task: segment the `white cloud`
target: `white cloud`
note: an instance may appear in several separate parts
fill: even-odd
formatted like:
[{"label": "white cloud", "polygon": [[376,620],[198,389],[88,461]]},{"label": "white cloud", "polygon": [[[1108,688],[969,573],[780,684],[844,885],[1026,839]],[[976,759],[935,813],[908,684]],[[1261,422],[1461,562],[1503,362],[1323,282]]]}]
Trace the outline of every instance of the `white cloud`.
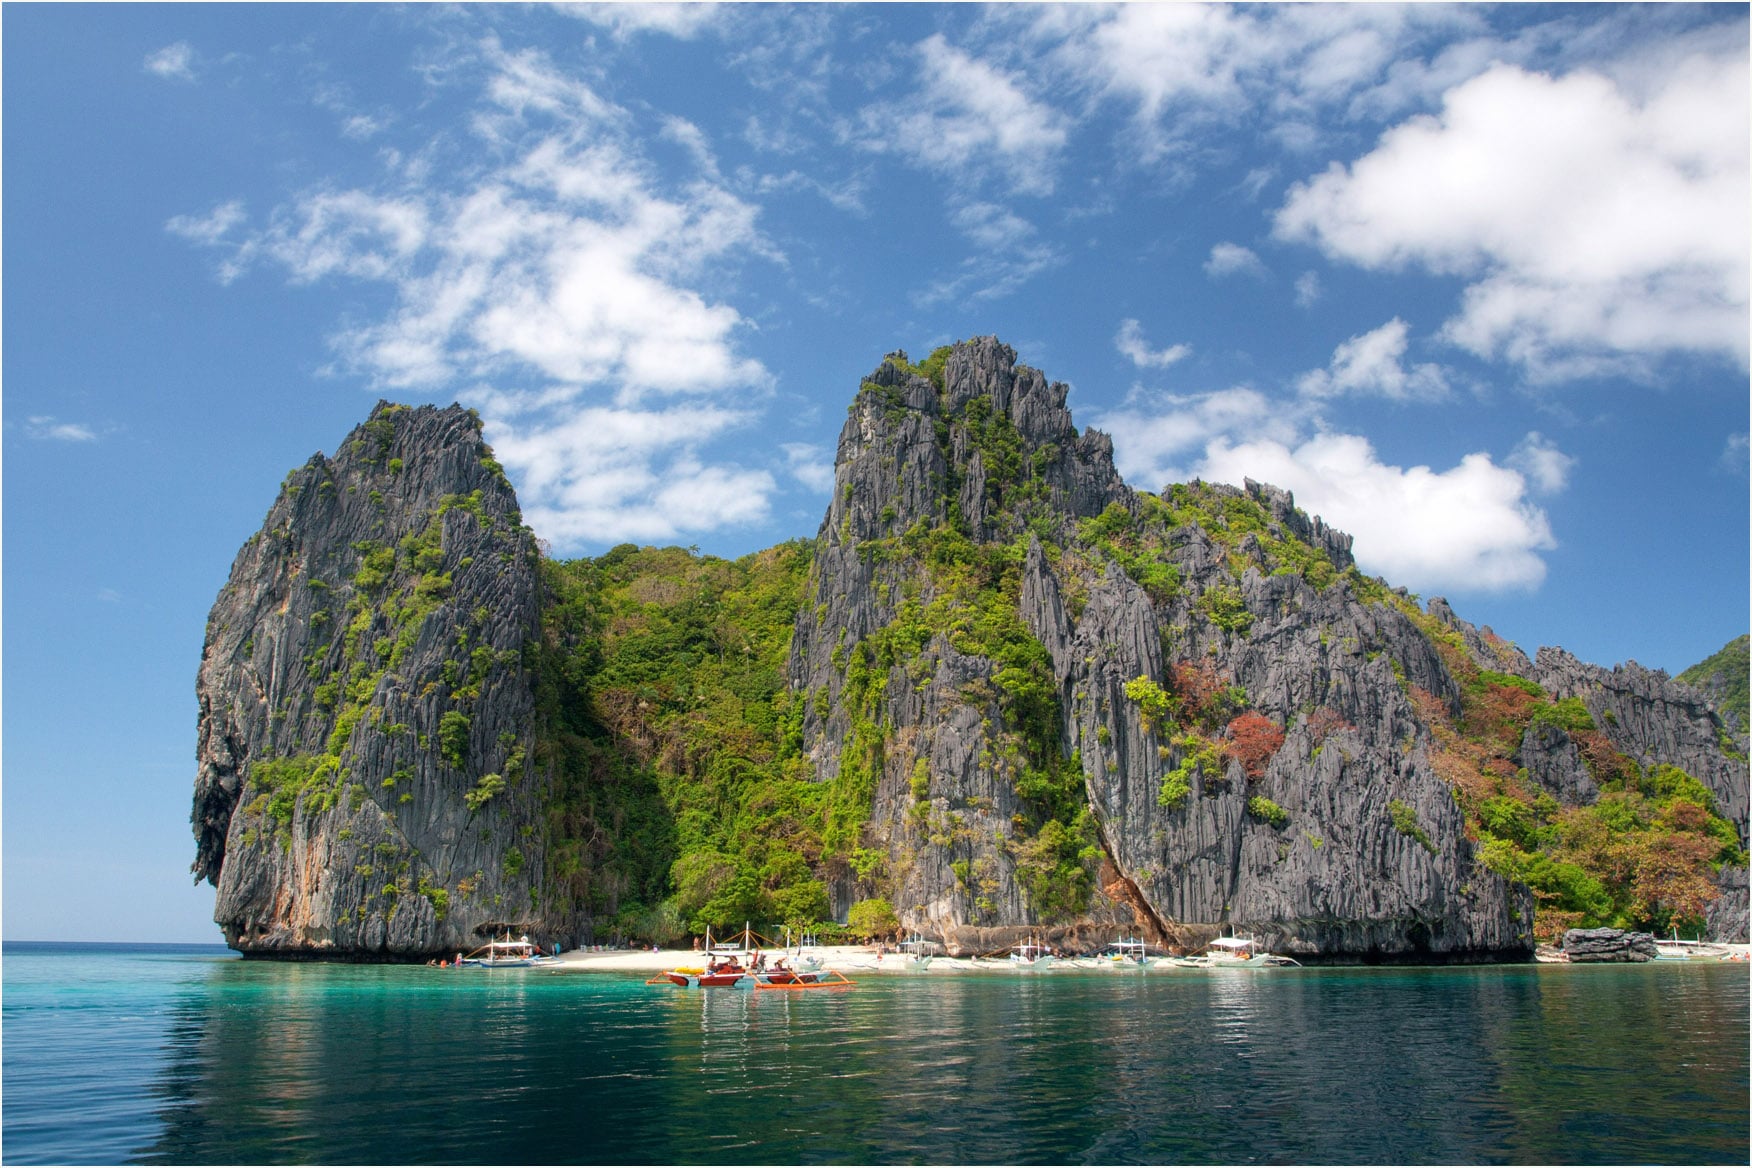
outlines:
[{"label": "white cloud", "polygon": [[1745,432],[1728,435],[1720,459],[1720,465],[1729,471],[1744,474],[1749,470],[1749,440],[1752,436]]},{"label": "white cloud", "polygon": [[1037,275],[1065,263],[1065,255],[1060,249],[1043,243],[1027,243],[995,253],[967,257],[959,266],[959,274],[940,278],[912,295],[912,299],[920,306],[928,308],[954,302],[995,300],[1012,294]]},{"label": "white cloud", "polygon": [[1005,208],[986,202],[975,202],[957,208],[951,215],[951,221],[975,244],[993,251],[1014,247],[1034,237],[1037,231],[1032,224]]},{"label": "white cloud", "polygon": [[[1138,400],[1096,419],[1096,425],[1114,437],[1116,464],[1129,482],[1151,489],[1194,478],[1241,485],[1247,477],[1293,491],[1300,507],[1354,536],[1353,551],[1360,565],[1398,585],[1451,592],[1497,591],[1538,586],[1546,569],[1540,553],[1555,546],[1545,513],[1528,501],[1528,478],[1484,453],[1472,453],[1446,471],[1383,464],[1367,439],[1354,435],[1307,430],[1317,422],[1304,406],[1278,401],[1245,387],[1210,394]],[[1548,476],[1540,486],[1556,491],[1569,463],[1538,435],[1529,435],[1513,458]]]},{"label": "white cloud", "polygon": [[242,224],[246,217],[243,203],[236,199],[217,206],[203,216],[176,216],[166,222],[166,230],[196,243],[210,246],[220,244],[232,229]]},{"label": "white cloud", "polygon": [[831,491],[834,483],[835,469],[833,458],[816,445],[803,443],[785,443],[780,446],[788,462],[787,470],[809,490],[824,494]]},{"label": "white cloud", "polygon": [[1191,345],[1180,343],[1161,350],[1152,350],[1146,345],[1139,320],[1127,318],[1123,320],[1115,339],[1116,349],[1140,368],[1165,368],[1183,359],[1191,353]]},{"label": "white cloud", "polygon": [[1214,279],[1239,274],[1262,277],[1267,274],[1265,266],[1253,251],[1243,246],[1229,242],[1221,242],[1213,246],[1209,257],[1204,266],[1204,271]]},{"label": "white cloud", "polygon": [[900,154],[919,166],[962,180],[991,171],[1021,193],[1043,195],[1052,193],[1057,157],[1067,141],[1067,120],[1055,110],[1028,97],[1017,77],[949,45],[939,33],[916,45],[922,89],[901,101],[875,104],[862,110],[863,133],[858,142],[866,148]]},{"label": "white cloud", "polygon": [[[393,304],[379,315],[350,321],[332,338],[343,367],[379,387],[456,393],[478,404],[536,529],[556,544],[626,538],[660,538],[764,517],[774,481],[768,472],[705,462],[702,448],[747,422],[770,389],[770,374],[738,344],[749,324],[735,306],[710,298],[700,287],[721,265],[749,255],[777,257],[756,226],[757,209],[723,187],[704,135],[691,123],[662,119],[657,133],[684,145],[693,173],[667,182],[635,138],[635,118],[535,52],[507,52],[489,38],[474,63],[481,90],[472,128],[488,147],[449,167],[439,143],[415,152],[436,159],[426,178],[377,189],[318,188],[274,209],[265,227],[247,231],[240,202],[170,221],[169,231],[222,252],[222,279],[255,267],[274,267],[296,284],[345,279],[387,286]],[[693,405],[665,405],[668,395],[684,395]]]},{"label": "white cloud", "polygon": [[1535,588],[1544,578],[1546,565],[1538,553],[1556,547],[1545,513],[1526,501],[1526,482],[1517,471],[1495,465],[1487,453],[1468,454],[1458,465],[1440,473],[1424,465],[1407,468],[1381,463],[1368,440],[1355,435],[1320,434],[1294,447],[1268,440],[1232,445],[1225,439],[1214,440],[1196,469],[1200,477],[1239,485],[1248,477],[1292,490],[1301,508],[1354,537],[1353,552],[1364,569],[1413,590],[1494,591]]},{"label": "white cloud", "polygon": [[1181,151],[1197,135],[1246,117],[1266,119],[1265,132],[1293,150],[1310,149],[1318,137],[1313,122],[1322,111],[1342,109],[1389,82],[1389,67],[1412,53],[1432,35],[1480,25],[1479,17],[1457,6],[1341,5],[1268,5],[1250,9],[1204,4],[1132,4],[1107,7],[1033,9],[1029,18],[1034,39],[1044,44],[1055,67],[1092,93],[1133,107],[1136,155],[1147,160]]},{"label": "white cloud", "polygon": [[33,439],[38,440],[69,442],[95,442],[98,436],[91,427],[83,423],[59,421],[50,415],[35,415],[27,419],[26,434]]},{"label": "white cloud", "polygon": [[1691,352],[1747,361],[1750,170],[1748,60],[1738,51],[1722,56],[1691,55],[1635,94],[1597,73],[1577,72],[1559,79],[1501,65],[1448,91],[1440,117],[1417,117],[1386,133],[1372,154],[1292,188],[1275,221],[1279,237],[1313,243],[1328,255],[1372,269],[1419,268],[1469,279],[1459,314],[1447,322],[1442,335],[1477,355],[1514,361],[1535,378],[1555,379],[1633,367],[1667,352]]},{"label": "white cloud", "polygon": [[188,43],[179,41],[147,55],[143,62],[143,69],[161,78],[194,82],[194,51]]},{"label": "white cloud", "polygon": [[747,412],[719,406],[681,405],[658,409],[589,406],[563,411],[518,408],[522,403],[488,391],[465,393],[463,400],[481,403],[487,437],[497,457],[517,479],[526,522],[555,544],[673,539],[681,535],[760,521],[766,517],[775,483],[768,472],[731,465],[707,465],[694,453],[700,445],[752,420]]},{"label": "white cloud", "polygon": [[1241,434],[1293,443],[1299,433],[1300,411],[1294,405],[1287,407],[1250,388],[1237,387],[1210,393],[1191,395],[1148,395],[1136,389],[1125,407],[1096,417],[1094,425],[1115,437],[1115,463],[1127,480],[1150,487],[1191,477],[1190,464],[1210,443],[1225,436]]},{"label": "white cloud", "polygon": [[1553,443],[1537,431],[1529,432],[1505,461],[1510,466],[1522,472],[1537,490],[1546,493],[1554,493],[1567,487],[1569,473],[1577,461],[1573,457],[1564,453]]},{"label": "white cloud", "polygon": [[726,19],[731,7],[710,3],[585,3],[560,6],[557,10],[607,29],[620,41],[644,32],[658,32],[684,40],[691,39],[701,32]]},{"label": "white cloud", "polygon": [[426,205],[412,198],[385,197],[358,190],[319,191],[300,200],[294,208],[277,211],[268,230],[244,244],[237,258],[247,264],[258,252],[286,267],[296,283],[312,283],[336,275],[372,280],[397,280],[427,243],[431,215]]},{"label": "white cloud", "polygon": [[1310,307],[1319,300],[1322,294],[1322,286],[1318,273],[1310,270],[1298,277],[1294,287],[1296,305],[1300,307]]},{"label": "white cloud", "polygon": [[1394,400],[1435,400],[1446,396],[1448,391],[1446,378],[1439,366],[1425,363],[1406,368],[1402,362],[1408,346],[1408,325],[1396,317],[1371,332],[1352,337],[1338,346],[1327,369],[1310,371],[1299,379],[1297,389],[1304,396],[1323,398],[1345,395],[1378,396]]}]

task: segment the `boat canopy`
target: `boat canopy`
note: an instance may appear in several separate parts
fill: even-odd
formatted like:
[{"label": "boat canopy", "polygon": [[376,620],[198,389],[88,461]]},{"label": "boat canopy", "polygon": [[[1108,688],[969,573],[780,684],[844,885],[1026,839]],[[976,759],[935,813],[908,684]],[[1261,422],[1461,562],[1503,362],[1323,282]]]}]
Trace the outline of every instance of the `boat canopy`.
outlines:
[{"label": "boat canopy", "polygon": [[1208,947],[1212,948],[1239,952],[1245,950],[1251,950],[1256,945],[1252,939],[1231,937],[1219,937],[1210,941]]}]

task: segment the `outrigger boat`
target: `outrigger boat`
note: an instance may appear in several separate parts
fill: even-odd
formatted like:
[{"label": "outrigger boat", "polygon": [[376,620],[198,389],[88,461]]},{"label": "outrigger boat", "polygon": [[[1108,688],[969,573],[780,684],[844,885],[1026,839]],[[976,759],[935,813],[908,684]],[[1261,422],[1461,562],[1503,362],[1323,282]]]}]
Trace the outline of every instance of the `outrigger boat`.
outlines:
[{"label": "outrigger boat", "polygon": [[1122,937],[1109,945],[1102,955],[1105,962],[1115,967],[1130,966],[1146,968],[1156,959],[1148,954],[1146,944],[1140,939],[1130,939]]},{"label": "outrigger boat", "polygon": [[824,989],[849,987],[855,983],[836,970],[808,971],[797,971],[786,969],[781,966],[755,975],[752,988],[758,991]]},{"label": "outrigger boat", "polygon": [[792,942],[792,933],[787,925],[786,934],[786,950],[789,954],[787,960],[793,969],[802,970],[819,970],[822,965],[821,959],[814,951],[817,941],[815,934],[802,933],[798,935],[794,946]]},{"label": "outrigger boat", "polygon": [[763,990],[788,990],[839,988],[855,984],[837,971],[787,968],[784,957],[777,958],[770,966],[757,943],[760,939],[745,925],[740,948],[726,944],[713,945],[709,929],[706,941],[706,964],[701,967],[681,967],[663,972],[647,981],[648,985],[667,983],[692,988],[728,987]]},{"label": "outrigger boat", "polygon": [[1021,968],[1046,968],[1054,962],[1055,956],[1049,947],[1041,945],[1032,940],[1014,946],[1009,955],[1009,960],[1013,966]]},{"label": "outrigger boat", "polygon": [[1171,958],[1171,963],[1177,966],[1204,968],[1257,968],[1271,966],[1291,966],[1300,965],[1294,959],[1260,950],[1256,939],[1239,937],[1218,937],[1211,940],[1203,951],[1196,955]]},{"label": "outrigger boat", "polygon": [[493,968],[527,967],[555,964],[556,958],[542,953],[531,943],[526,935],[517,940],[512,940],[508,932],[504,940],[495,940],[465,956],[458,959],[456,965],[460,967]]},{"label": "outrigger boat", "polygon": [[912,938],[900,943],[898,947],[905,957],[907,968],[919,971],[925,971],[942,948],[938,942],[926,940],[916,933]]},{"label": "outrigger boat", "polygon": [[1729,953],[1727,949],[1719,945],[1699,940],[1683,940],[1679,938],[1675,927],[1671,939],[1658,939],[1656,943],[1658,960],[1674,960],[1721,959]]},{"label": "outrigger boat", "polygon": [[[751,971],[757,960],[758,952],[735,948],[726,944],[714,944],[708,927],[705,950],[706,963],[699,967],[679,967],[673,970],[668,970],[649,980],[646,984],[656,984],[666,981],[672,984],[695,988],[729,987],[738,985],[748,978],[751,982]],[[745,939],[750,935],[745,925]]]}]

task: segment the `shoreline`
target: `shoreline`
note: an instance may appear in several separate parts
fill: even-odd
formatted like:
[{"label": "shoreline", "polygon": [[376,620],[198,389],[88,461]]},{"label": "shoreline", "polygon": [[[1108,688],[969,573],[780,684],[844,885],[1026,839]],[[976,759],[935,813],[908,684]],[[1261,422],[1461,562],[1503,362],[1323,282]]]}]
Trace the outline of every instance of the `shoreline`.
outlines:
[{"label": "shoreline", "polygon": [[[895,974],[1009,971],[1014,968],[1006,958],[973,958],[933,957],[926,968],[919,971],[904,953],[892,951],[880,956],[874,946],[821,946],[809,951],[821,961],[821,968],[837,970],[845,974],[870,973]],[[704,965],[704,954],[690,949],[624,950],[573,950],[560,953],[558,963],[545,967],[552,973],[638,973],[653,975],[672,969]],[[1136,971],[1141,967],[1121,965],[1099,958],[1058,959],[1051,967],[1031,972],[1049,972],[1053,969]],[[1752,956],[1752,944],[1722,944],[1723,948],[1743,962]],[[1160,958],[1147,968],[1154,969],[1164,967]],[[772,956],[783,956],[783,950],[772,950]],[[1363,965],[1347,965],[1343,968],[1371,968]],[[1624,963],[1573,963],[1611,965]],[[1516,964],[1535,965],[1531,960]]]}]

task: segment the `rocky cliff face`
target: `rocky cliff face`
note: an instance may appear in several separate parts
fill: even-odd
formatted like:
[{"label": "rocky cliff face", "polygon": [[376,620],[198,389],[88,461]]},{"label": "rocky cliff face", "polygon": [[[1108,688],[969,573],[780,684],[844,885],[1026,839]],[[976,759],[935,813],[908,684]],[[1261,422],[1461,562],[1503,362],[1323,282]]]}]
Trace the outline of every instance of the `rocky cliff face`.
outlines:
[{"label": "rocky cliff face", "polygon": [[[1426,606],[1355,569],[1348,537],[1303,514],[1282,490],[1184,483],[1151,496],[1120,481],[1107,436],[1073,426],[1064,389],[985,337],[913,361],[893,353],[862,383],[840,437],[835,492],[811,555],[793,548],[757,639],[674,580],[627,581],[626,550],[547,572],[469,412],[381,405],[338,451],[295,470],[214,605],[201,667],[196,874],[218,884],[216,919],[246,954],[418,957],[451,953],[504,930],[574,942],[610,921],[624,899],[652,920],[732,894],[743,904],[890,903],[903,928],[943,938],[954,952],[991,952],[1028,933],[1071,944],[1133,930],[1182,946],[1230,928],[1305,957],[1335,960],[1474,960],[1531,955],[1535,900],[1525,881],[1542,884],[1541,920],[1619,913],[1629,901],[1541,853],[1556,833],[1575,856],[1623,829],[1652,873],[1637,902],[1687,904],[1722,939],[1746,935],[1746,869],[1719,866],[1747,840],[1746,752],[1698,691],[1630,665],[1603,671],[1553,649],[1529,657],[1434,598]],[[760,810],[774,838],[698,831],[702,783],[715,774],[746,775],[711,798],[782,797],[790,811]],[[592,630],[601,586],[637,593],[618,633]],[[707,649],[735,695],[706,694],[681,661]],[[745,676],[723,666],[760,639],[772,655]],[[710,733],[676,729],[711,703]],[[637,642],[606,667],[614,636]]]},{"label": "rocky cliff face", "polygon": [[[1532,675],[1551,693],[1582,700],[1599,729],[1619,751],[1645,765],[1664,764],[1676,766],[1706,785],[1724,816],[1737,827],[1742,847],[1748,842],[1748,770],[1744,735],[1734,739],[1731,724],[1699,690],[1630,662],[1608,670],[1582,662],[1559,648],[1541,648]],[[1744,943],[1748,938],[1747,870],[1743,867],[1725,867],[1718,878],[1720,896],[1707,907],[1709,936],[1718,941]],[[1577,757],[1549,768],[1547,772],[1566,776],[1559,783],[1582,783],[1587,773]],[[1576,801],[1589,803],[1593,792],[1583,790]],[[1576,748],[1563,737],[1572,756]]]},{"label": "rocky cliff face", "polygon": [[[823,781],[839,781],[851,766],[873,791],[867,842],[882,855],[886,886],[905,925],[984,945],[993,927],[1029,927],[1064,919],[1067,899],[1088,891],[1086,919],[1135,921],[1169,940],[1232,925],[1304,953],[1486,955],[1527,949],[1531,901],[1475,862],[1452,797],[1426,760],[1427,737],[1395,673],[1452,703],[1458,690],[1427,641],[1397,609],[1362,604],[1344,582],[1324,588],[1247,566],[1194,522],[1175,523],[1148,508],[1115,474],[1106,436],[1073,428],[1063,394],[992,338],[955,347],[934,380],[897,356],[867,379],[841,437],[836,497],[820,533],[814,603],[798,617],[791,680],[814,695],[804,730]],[[1351,569],[1347,539],[1300,515],[1284,493],[1257,487],[1232,495],[1270,518],[1266,539],[1317,548],[1329,575]],[[1291,732],[1254,774],[1210,748],[1241,703]],[[978,546],[1003,548],[983,565],[986,596],[961,589],[950,549],[928,537],[960,522]],[[1166,695],[1204,684],[1211,708],[1150,716],[1126,687],[1141,677]],[[1025,649],[975,632],[994,593],[1021,618],[1020,638],[1042,650],[1031,678]],[[1155,595],[1120,567],[1128,552],[1102,536],[1133,545],[1153,522],[1160,553],[1128,557]],[[1099,891],[1063,879],[1079,855],[1103,859]],[[1073,787],[1053,806],[1050,775],[1068,770]],[[1044,705],[1050,726],[1042,737],[1023,724]],[[1079,802],[1092,812],[1081,824],[1066,808]],[[1171,773],[1186,790],[1165,800]]]},{"label": "rocky cliff face", "polygon": [[230,945],[248,954],[421,957],[475,947],[491,932],[542,930],[533,890],[541,883],[541,803],[527,770],[533,746],[532,699],[523,650],[538,626],[538,555],[509,485],[480,437],[478,419],[463,410],[380,405],[330,459],[319,454],[288,475],[261,531],[244,544],[209,619],[197,685],[200,714],[193,822],[198,845],[194,873],[217,884],[215,915]]},{"label": "rocky cliff face", "polygon": [[[1254,933],[1283,950],[1328,958],[1480,958],[1529,952],[1532,896],[1481,863],[1454,786],[1505,782],[1493,769],[1510,764],[1563,805],[1589,804],[1600,793],[1578,743],[1556,722],[1533,720],[1501,759],[1455,729],[1481,691],[1546,690],[1539,703],[1580,695],[1619,751],[1644,764],[1671,763],[1701,778],[1745,837],[1746,762],[1721,746],[1708,704],[1631,666],[1608,673],[1542,651],[1538,663],[1434,599],[1426,609],[1355,570],[1347,537],[1298,512],[1285,491],[1182,484],[1157,497],[1131,492],[1114,472],[1108,438],[1073,428],[1063,391],[986,337],[917,365],[895,353],[866,379],[841,436],[835,498],[819,535],[812,599],[797,619],[791,684],[810,695],[804,735],[820,780],[854,787],[871,802],[862,864],[835,884],[838,903],[889,893],[902,922],[973,950],[1047,925],[1062,933],[1121,919],[1170,942],[1190,942],[1223,927]],[[1728,871],[1717,913],[1744,921],[1743,873]]]}]

